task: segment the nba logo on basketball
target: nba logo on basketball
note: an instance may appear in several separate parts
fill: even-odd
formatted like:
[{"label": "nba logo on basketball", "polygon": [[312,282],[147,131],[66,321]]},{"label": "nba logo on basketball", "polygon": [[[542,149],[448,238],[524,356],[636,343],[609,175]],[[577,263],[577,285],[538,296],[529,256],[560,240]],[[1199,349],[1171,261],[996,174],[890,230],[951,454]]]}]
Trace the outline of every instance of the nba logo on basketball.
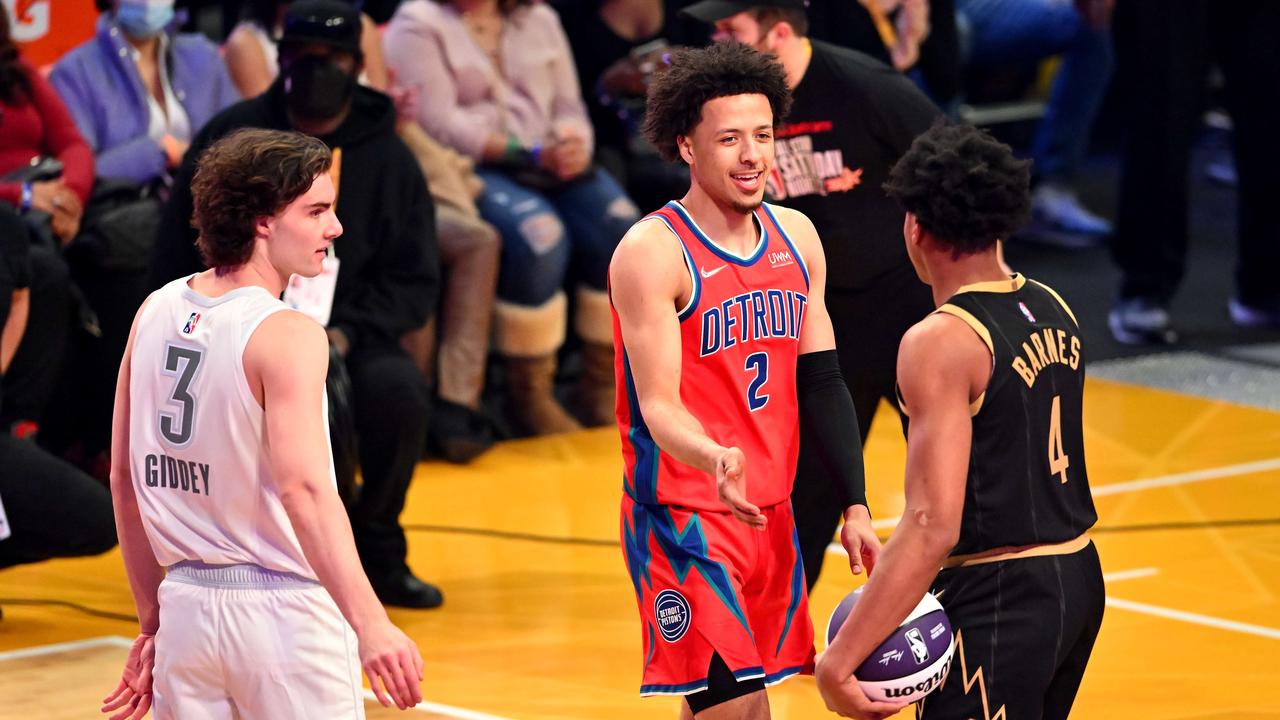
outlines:
[{"label": "nba logo on basketball", "polygon": [[193,312],[188,319],[182,330],[183,334],[191,334],[194,330],[201,316],[199,313]]},{"label": "nba logo on basketball", "polygon": [[918,628],[912,628],[905,633],[905,637],[915,658],[917,664],[924,664],[929,658],[929,652],[922,634]]}]

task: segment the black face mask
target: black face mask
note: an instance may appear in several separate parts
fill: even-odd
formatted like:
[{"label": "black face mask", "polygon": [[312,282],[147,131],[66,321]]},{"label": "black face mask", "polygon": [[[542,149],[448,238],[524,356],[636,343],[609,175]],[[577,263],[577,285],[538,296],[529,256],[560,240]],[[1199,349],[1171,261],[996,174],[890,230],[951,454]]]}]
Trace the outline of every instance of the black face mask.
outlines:
[{"label": "black face mask", "polygon": [[356,77],[340,68],[327,57],[317,56],[307,56],[290,63],[285,73],[284,90],[289,110],[300,117],[311,120],[324,120],[333,118],[343,111],[354,94],[357,83]]}]

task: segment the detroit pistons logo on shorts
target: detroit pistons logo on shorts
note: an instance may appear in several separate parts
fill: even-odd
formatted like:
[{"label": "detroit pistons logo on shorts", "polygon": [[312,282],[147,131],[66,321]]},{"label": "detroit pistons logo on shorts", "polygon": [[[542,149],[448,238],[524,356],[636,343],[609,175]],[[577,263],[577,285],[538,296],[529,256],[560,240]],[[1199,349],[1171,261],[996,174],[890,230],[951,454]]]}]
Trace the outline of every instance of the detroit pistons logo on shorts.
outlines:
[{"label": "detroit pistons logo on shorts", "polygon": [[659,631],[666,642],[671,643],[679,641],[686,633],[690,626],[691,620],[691,610],[687,601],[679,592],[672,590],[664,590],[658,594],[655,600],[655,616]]}]

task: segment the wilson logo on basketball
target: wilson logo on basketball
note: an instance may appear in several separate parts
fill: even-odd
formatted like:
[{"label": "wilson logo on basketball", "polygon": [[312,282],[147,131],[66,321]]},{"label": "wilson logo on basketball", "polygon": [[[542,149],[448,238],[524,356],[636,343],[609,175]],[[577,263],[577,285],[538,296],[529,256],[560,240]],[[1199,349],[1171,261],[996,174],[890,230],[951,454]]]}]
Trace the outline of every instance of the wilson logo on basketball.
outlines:
[{"label": "wilson logo on basketball", "polygon": [[933,673],[923,680],[913,685],[899,688],[887,687],[883,690],[887,698],[892,699],[900,698],[907,699],[917,695],[923,696],[942,683],[945,679],[951,666],[952,659],[948,658],[937,671]]}]

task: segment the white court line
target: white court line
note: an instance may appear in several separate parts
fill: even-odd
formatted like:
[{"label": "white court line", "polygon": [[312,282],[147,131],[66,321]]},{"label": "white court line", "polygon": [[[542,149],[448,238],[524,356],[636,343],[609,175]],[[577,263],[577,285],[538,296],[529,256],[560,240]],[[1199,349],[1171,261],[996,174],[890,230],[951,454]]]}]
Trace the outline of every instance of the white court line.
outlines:
[{"label": "white court line", "polygon": [[1126,482],[1109,484],[1093,487],[1092,494],[1096,497],[1147,489],[1198,482],[1208,480],[1280,469],[1280,457],[1267,460],[1188,472]]},{"label": "white court line", "polygon": [[[1117,483],[1107,484],[1091,487],[1093,497],[1099,497],[1122,493],[1191,483],[1280,469],[1280,458],[1272,458],[1266,460],[1187,472]],[[873,520],[872,527],[877,530],[892,529],[900,522],[901,516]],[[828,548],[828,552],[845,554],[839,543],[832,543]]]},{"label": "white court line", "polygon": [[[511,720],[508,718],[432,702],[424,700],[410,709],[422,712],[429,712],[465,720]],[[369,701],[378,702],[375,694],[370,689],[364,689],[364,697]]]},{"label": "white court line", "polygon": [[1272,639],[1280,640],[1280,629],[1272,628],[1229,620],[1116,598],[1107,597],[1105,605],[1168,619]]},{"label": "white court line", "polygon": [[1148,567],[1124,571],[1119,571],[1103,575],[1104,582],[1114,582],[1153,576],[1159,573],[1157,569]]},{"label": "white court line", "polygon": [[133,640],[119,636],[103,636],[83,640],[32,647],[15,650],[0,652],[0,661],[14,660],[104,646],[127,648],[132,646]]}]

